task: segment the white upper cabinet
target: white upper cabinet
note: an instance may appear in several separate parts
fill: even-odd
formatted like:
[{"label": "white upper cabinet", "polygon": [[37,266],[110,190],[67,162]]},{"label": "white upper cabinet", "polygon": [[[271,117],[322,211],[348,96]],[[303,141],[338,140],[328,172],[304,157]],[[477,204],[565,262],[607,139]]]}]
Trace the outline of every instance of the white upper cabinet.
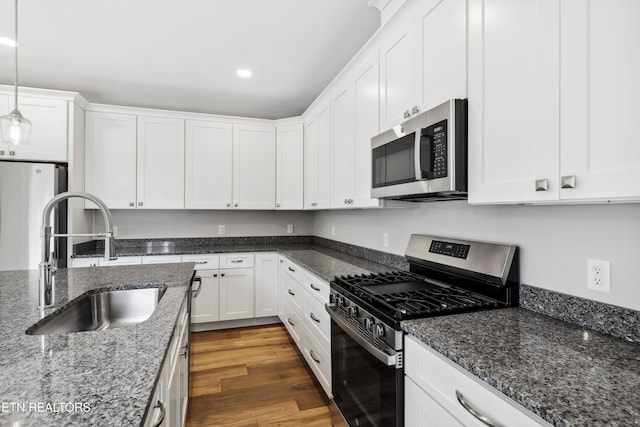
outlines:
[{"label": "white upper cabinet", "polygon": [[[136,163],[137,119],[135,115],[129,114],[110,113],[87,111],[86,116],[86,150],[85,187],[86,191],[99,197],[112,209],[135,209],[137,200],[136,193],[137,167]],[[87,202],[85,208],[97,208],[93,203]]]},{"label": "white upper cabinet", "polygon": [[469,17],[469,203],[532,203],[636,200],[640,198],[640,145],[636,144],[634,122],[640,113],[640,108],[635,101],[640,94],[640,53],[633,41],[640,39],[640,29],[632,18],[640,14],[640,3],[629,0],[594,0],[587,2],[576,0],[533,0],[515,3],[507,0],[470,0]]},{"label": "white upper cabinet", "polygon": [[[559,0],[530,0],[522,2],[507,0],[469,0],[469,203],[527,202],[555,200],[559,193],[559,39]],[[547,191],[536,191],[536,187],[543,188],[546,182]]]},{"label": "white upper cabinet", "polygon": [[372,177],[371,138],[380,133],[379,116],[380,95],[379,90],[379,54],[377,49],[371,56],[366,59],[355,72],[354,81],[354,96],[355,108],[354,112],[355,152],[354,172],[355,176],[354,191],[354,207],[376,207],[380,205],[380,200],[371,197]]},{"label": "white upper cabinet", "polygon": [[138,207],[153,209],[177,209],[184,208],[184,171],[185,139],[184,120],[179,119],[144,116],[138,116],[137,170],[138,178],[137,183]]},{"label": "white upper cabinet", "polygon": [[233,207],[241,209],[275,209],[276,187],[276,132],[274,126],[241,125],[234,125],[233,178]]},{"label": "white upper cabinet", "polygon": [[185,124],[186,128],[185,155],[185,209],[221,209],[230,208],[232,203],[232,191],[233,137],[232,124],[228,123],[214,122],[195,120],[187,120]]},{"label": "white upper cabinet", "polygon": [[[67,130],[69,125],[67,100],[20,96],[18,108],[23,116],[31,121],[32,125],[30,138],[27,145],[17,146],[0,142],[0,159],[45,161],[56,162],[67,162],[68,134]],[[6,114],[13,109],[13,98],[8,96],[0,95],[0,115]]]},{"label": "white upper cabinet", "polygon": [[[10,113],[9,99],[9,95],[0,94],[0,116],[6,115]],[[8,157],[9,144],[3,142],[0,136],[0,159],[4,159]]]},{"label": "white upper cabinet", "polygon": [[375,207],[380,205],[378,199],[371,199],[371,138],[379,133],[379,65],[378,50],[365,59],[361,65],[340,84],[332,99],[333,129],[333,142],[332,157],[333,163],[332,207],[347,208]]},{"label": "white upper cabinet", "polygon": [[304,206],[308,209],[325,209],[330,207],[332,174],[331,165],[331,121],[330,106],[327,104],[323,104],[316,110],[317,112],[310,115],[305,125],[305,148],[304,153],[305,179],[304,188],[305,192],[304,199]]},{"label": "white upper cabinet", "polygon": [[317,204],[316,208],[323,209],[330,207],[331,195],[331,120],[330,107],[323,108],[318,115],[318,151],[317,155],[318,163],[318,191]]},{"label": "white upper cabinet", "polygon": [[428,0],[419,2],[415,16],[415,28],[416,66],[415,75],[416,102],[419,109],[425,111],[450,99],[467,98],[467,0]]},{"label": "white upper cabinet", "polygon": [[303,153],[304,147],[304,136],[303,123],[283,126],[278,126],[277,130],[276,187],[276,209],[303,209],[303,196],[304,184],[303,167],[304,157]]},{"label": "white upper cabinet", "polygon": [[305,124],[304,135],[304,205],[305,209],[315,209],[317,205],[318,193],[318,159],[317,155],[318,151],[318,122],[316,116],[312,116]]},{"label": "white upper cabinet", "polygon": [[352,204],[355,191],[355,141],[354,116],[355,108],[352,81],[348,81],[338,88],[340,89],[332,99],[333,130],[333,146],[332,155],[333,159],[332,190],[331,207],[347,207]]},{"label": "white upper cabinet", "polygon": [[408,118],[417,107],[414,84],[415,80],[414,37],[414,30],[413,21],[408,18],[401,22],[391,24],[393,28],[386,38],[382,41],[380,48],[380,93],[381,97],[380,112],[380,124],[381,130],[386,130],[398,124]]},{"label": "white upper cabinet", "polygon": [[633,0],[562,0],[560,4],[561,28],[561,69],[560,80],[561,116],[560,139],[561,176],[567,176],[567,187],[575,176],[575,188],[560,188],[560,198],[568,200],[599,200],[640,198],[640,146],[636,124],[640,115],[640,50],[637,45],[640,40],[640,26],[637,21],[640,16],[640,2]]}]

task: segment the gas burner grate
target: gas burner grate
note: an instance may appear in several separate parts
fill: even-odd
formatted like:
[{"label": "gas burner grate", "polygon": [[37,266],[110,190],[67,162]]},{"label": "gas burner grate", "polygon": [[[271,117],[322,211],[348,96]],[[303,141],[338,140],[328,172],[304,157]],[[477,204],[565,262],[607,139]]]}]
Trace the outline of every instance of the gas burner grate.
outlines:
[{"label": "gas burner grate", "polygon": [[[401,271],[393,271],[377,274],[336,277],[335,281],[359,297],[369,302],[378,309],[387,313],[399,320],[491,308],[500,306],[496,300],[469,291],[432,280],[411,272]],[[411,284],[412,290],[404,291],[399,289]]]},{"label": "gas burner grate", "polygon": [[405,281],[417,281],[424,280],[424,277],[418,275],[410,272],[397,270],[399,271],[390,271],[374,274],[364,275],[366,274],[342,276],[334,278],[336,282],[348,288],[379,284],[392,284]]}]

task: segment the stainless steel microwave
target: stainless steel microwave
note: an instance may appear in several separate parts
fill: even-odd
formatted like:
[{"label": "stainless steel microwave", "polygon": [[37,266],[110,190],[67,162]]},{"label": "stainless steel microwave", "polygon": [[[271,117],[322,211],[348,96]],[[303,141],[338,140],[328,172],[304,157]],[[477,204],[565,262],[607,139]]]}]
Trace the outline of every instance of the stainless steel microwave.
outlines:
[{"label": "stainless steel microwave", "polygon": [[460,199],[467,199],[467,99],[453,99],[422,113],[391,129],[371,139],[372,153],[372,197],[413,201],[426,201]]}]

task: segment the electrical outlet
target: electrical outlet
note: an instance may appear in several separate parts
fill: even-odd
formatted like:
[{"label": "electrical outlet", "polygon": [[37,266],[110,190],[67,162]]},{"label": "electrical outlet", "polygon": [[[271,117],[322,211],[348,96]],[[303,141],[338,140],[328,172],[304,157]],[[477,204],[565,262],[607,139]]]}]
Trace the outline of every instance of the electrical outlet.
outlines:
[{"label": "electrical outlet", "polygon": [[218,232],[218,234],[223,235],[226,233],[226,229],[225,225],[219,225]]},{"label": "electrical outlet", "polygon": [[388,233],[383,233],[383,242],[382,244],[384,248],[388,248],[389,246],[389,237]]},{"label": "electrical outlet", "polygon": [[118,234],[118,226],[114,225],[112,228],[113,237],[116,237]]},{"label": "electrical outlet", "polygon": [[331,236],[334,237],[335,237],[336,233],[335,228],[335,226],[332,226],[331,229]]},{"label": "electrical outlet", "polygon": [[287,232],[288,234],[292,234],[294,231],[294,225],[292,224],[287,224]]},{"label": "electrical outlet", "polygon": [[610,262],[605,260],[599,260],[587,259],[587,288],[593,290],[605,293],[610,293]]}]

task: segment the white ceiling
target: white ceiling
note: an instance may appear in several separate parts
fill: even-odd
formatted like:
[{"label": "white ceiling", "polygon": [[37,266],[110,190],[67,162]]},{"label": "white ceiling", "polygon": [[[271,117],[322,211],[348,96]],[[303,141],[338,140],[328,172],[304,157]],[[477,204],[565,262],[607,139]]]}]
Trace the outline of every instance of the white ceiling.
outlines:
[{"label": "white ceiling", "polygon": [[[300,115],[377,29],[380,22],[379,10],[367,6],[369,0],[19,0],[20,86],[77,91],[91,102],[275,119]],[[14,0],[0,0],[0,36],[13,37]],[[0,83],[13,84],[13,49],[0,45]],[[253,72],[253,78],[243,80],[235,75],[238,68],[250,68]]]}]

